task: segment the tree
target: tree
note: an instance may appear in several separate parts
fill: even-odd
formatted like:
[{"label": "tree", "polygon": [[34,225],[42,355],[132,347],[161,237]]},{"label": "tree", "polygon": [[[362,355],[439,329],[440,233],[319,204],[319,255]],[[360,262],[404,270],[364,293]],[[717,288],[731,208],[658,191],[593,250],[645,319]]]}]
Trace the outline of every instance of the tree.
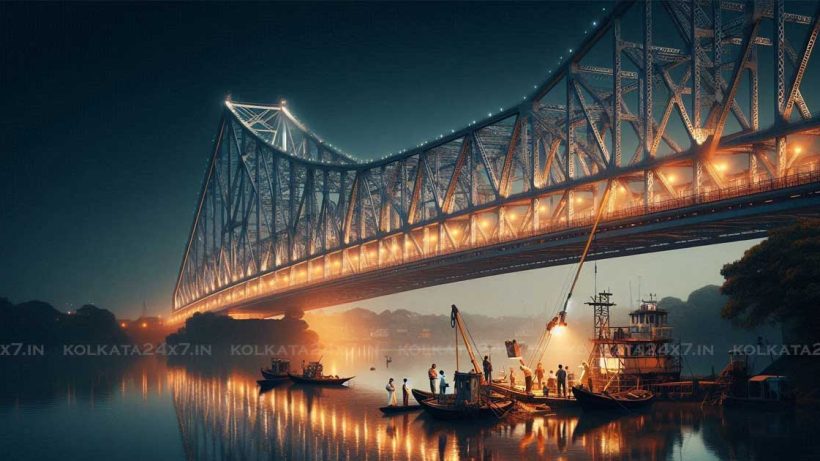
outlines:
[{"label": "tree", "polygon": [[724,265],[720,273],[725,279],[720,291],[729,297],[721,315],[741,326],[750,328],[769,323],[784,323],[793,327],[793,332],[800,340],[812,340],[820,335],[820,220],[805,220],[784,228],[771,231],[767,239],[747,250],[740,260]]}]

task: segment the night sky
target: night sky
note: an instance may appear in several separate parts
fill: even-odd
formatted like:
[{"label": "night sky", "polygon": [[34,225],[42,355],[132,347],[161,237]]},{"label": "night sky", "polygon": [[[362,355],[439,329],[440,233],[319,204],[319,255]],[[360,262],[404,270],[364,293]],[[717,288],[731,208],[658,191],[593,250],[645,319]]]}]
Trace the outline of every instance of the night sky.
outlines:
[{"label": "night sky", "polygon": [[232,5],[198,4],[0,4],[0,84],[3,106],[0,146],[0,294],[16,302],[37,298],[66,310],[90,301],[124,316],[138,315],[144,299],[152,313],[168,313],[174,284],[225,97],[231,93],[233,100],[272,103],[286,97],[293,113],[324,138],[361,158],[381,156],[458,128],[521,100],[572,47],[576,46],[609,2],[545,2],[521,4],[272,4]]}]

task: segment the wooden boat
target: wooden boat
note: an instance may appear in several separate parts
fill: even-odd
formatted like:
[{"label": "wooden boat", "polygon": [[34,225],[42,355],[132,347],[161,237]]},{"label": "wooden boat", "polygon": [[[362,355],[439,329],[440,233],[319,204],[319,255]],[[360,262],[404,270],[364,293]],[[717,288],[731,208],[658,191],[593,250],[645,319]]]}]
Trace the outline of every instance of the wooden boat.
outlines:
[{"label": "wooden boat", "polygon": [[260,386],[264,386],[268,387],[277,385],[285,383],[290,381],[290,377],[286,375],[284,377],[278,376],[269,378],[265,376],[265,379],[257,380],[257,382]]},{"label": "wooden boat", "polygon": [[608,410],[624,411],[635,410],[648,407],[654,402],[655,397],[653,393],[641,390],[620,392],[616,394],[602,393],[594,393],[579,387],[573,387],[572,391],[578,403],[585,411]]},{"label": "wooden boat", "polygon": [[489,402],[473,405],[455,405],[451,402],[440,402],[434,398],[421,401],[420,405],[432,416],[439,419],[469,419],[492,418],[502,417],[511,409],[514,404],[511,400],[496,402]]},{"label": "wooden boat", "polygon": [[396,414],[414,411],[422,409],[421,405],[415,404],[417,405],[393,405],[381,407],[379,409],[383,413],[387,415]]},{"label": "wooden boat", "polygon": [[270,381],[285,382],[290,380],[290,379],[287,373],[283,374],[279,374],[271,372],[270,370],[260,369],[260,371],[264,379],[259,381]]},{"label": "wooden boat", "polygon": [[[416,389],[411,390],[413,396],[417,402],[421,403],[421,400],[426,400],[431,398],[442,399],[447,400],[456,398],[454,394],[446,394],[443,396],[437,393],[430,393],[432,392]],[[509,400],[506,396],[493,390],[488,396],[491,400],[495,401],[500,400]]]},{"label": "wooden boat", "polygon": [[355,377],[341,377],[333,375],[323,375],[323,366],[320,361],[314,361],[307,364],[302,363],[302,374],[298,375],[288,372],[290,379],[299,384],[325,385],[332,386],[340,386]]},{"label": "wooden boat", "polygon": [[418,389],[411,389],[411,393],[418,403],[420,403],[424,400],[426,400],[434,397],[438,395],[431,392],[425,391]]},{"label": "wooden boat", "polygon": [[265,381],[270,381],[270,384],[289,381],[290,362],[286,360],[274,358],[271,361],[271,366],[267,369],[259,369]]},{"label": "wooden boat", "polygon": [[355,377],[320,376],[312,376],[296,375],[289,373],[290,379],[299,384],[328,385],[340,386]]},{"label": "wooden boat", "polygon": [[576,399],[567,397],[555,397],[533,394],[528,394],[524,391],[496,383],[490,385],[492,390],[500,394],[517,401],[530,404],[541,404],[546,405],[554,410],[559,409],[569,409],[578,408],[578,402]]}]

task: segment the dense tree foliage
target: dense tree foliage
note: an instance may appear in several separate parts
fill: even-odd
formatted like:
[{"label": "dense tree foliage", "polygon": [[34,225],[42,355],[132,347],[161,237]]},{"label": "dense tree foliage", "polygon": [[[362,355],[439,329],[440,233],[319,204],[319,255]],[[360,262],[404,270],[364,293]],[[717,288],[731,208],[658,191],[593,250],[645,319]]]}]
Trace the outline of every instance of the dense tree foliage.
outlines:
[{"label": "dense tree foliage", "polygon": [[820,221],[802,221],[788,227],[772,231],[767,239],[749,249],[740,260],[725,265],[721,271],[725,279],[721,292],[729,297],[722,311],[723,316],[745,327],[753,327],[767,323],[784,322],[793,328],[793,333],[802,340],[812,340],[820,336]]}]

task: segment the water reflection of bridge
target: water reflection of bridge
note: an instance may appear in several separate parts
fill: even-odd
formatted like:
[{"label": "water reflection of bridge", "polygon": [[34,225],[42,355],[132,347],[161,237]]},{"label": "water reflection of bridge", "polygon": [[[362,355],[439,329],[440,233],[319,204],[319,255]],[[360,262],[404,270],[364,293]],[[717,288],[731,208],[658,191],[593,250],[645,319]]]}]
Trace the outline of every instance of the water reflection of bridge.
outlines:
[{"label": "water reflection of bridge", "polygon": [[186,457],[199,460],[256,459],[407,459],[527,459],[562,456],[567,459],[666,459],[681,444],[686,432],[700,427],[703,414],[684,407],[657,410],[649,414],[617,419],[601,419],[580,415],[562,415],[480,424],[467,422],[453,423],[436,421],[421,414],[408,414],[392,418],[384,418],[374,409],[382,397],[359,389],[343,389],[282,387],[260,395],[252,377],[236,375],[226,378],[199,377],[182,370],[171,370],[169,379]]}]

